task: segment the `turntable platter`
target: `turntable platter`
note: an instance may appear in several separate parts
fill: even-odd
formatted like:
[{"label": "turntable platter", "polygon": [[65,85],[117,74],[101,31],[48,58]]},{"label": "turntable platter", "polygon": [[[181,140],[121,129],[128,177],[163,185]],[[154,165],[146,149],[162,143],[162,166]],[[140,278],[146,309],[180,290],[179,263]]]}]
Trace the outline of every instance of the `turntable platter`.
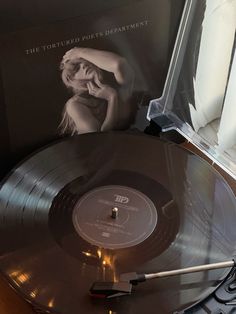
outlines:
[{"label": "turntable platter", "polygon": [[95,300],[89,296],[89,289],[94,281],[114,281],[123,273],[132,271],[146,273],[182,268],[192,266],[229,260],[235,252],[236,229],[230,223],[236,220],[236,203],[234,194],[221,176],[203,160],[178,146],[149,136],[124,133],[99,133],[82,135],[68,138],[39,151],[14,169],[4,181],[0,193],[0,215],[1,227],[0,250],[0,269],[9,282],[30,302],[43,310],[64,314],[91,313],[104,314],[142,314],[148,309],[148,313],[171,313],[196,301],[204,295],[210,292],[229,270],[215,270],[150,281],[138,286],[132,295],[110,300]]}]

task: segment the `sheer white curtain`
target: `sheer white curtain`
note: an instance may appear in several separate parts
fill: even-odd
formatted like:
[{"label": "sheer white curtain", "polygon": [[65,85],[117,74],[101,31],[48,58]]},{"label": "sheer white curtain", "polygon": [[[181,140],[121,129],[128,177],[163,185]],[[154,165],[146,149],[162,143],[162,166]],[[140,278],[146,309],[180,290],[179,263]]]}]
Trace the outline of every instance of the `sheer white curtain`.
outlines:
[{"label": "sheer white curtain", "polygon": [[[194,82],[195,104],[195,109],[190,103],[190,112],[193,126],[196,131],[210,123],[216,119],[220,119],[223,110],[222,120],[220,124],[219,139],[220,146],[225,140],[225,136],[230,137],[233,127],[234,121],[236,121],[236,117],[230,117],[231,128],[228,123],[229,115],[233,114],[232,110],[233,105],[232,101],[236,99],[232,92],[228,96],[227,101],[223,105],[227,83],[231,61],[232,49],[233,49],[236,23],[236,0],[206,0],[206,9],[204,19],[202,26],[202,30],[198,60]],[[233,82],[235,89],[236,91],[236,86]],[[231,109],[227,109],[229,106]],[[217,138],[217,133],[215,137]]]},{"label": "sheer white curtain", "polygon": [[227,89],[223,108],[218,135],[218,143],[220,148],[226,150],[230,148],[236,144],[236,54],[234,50],[234,56],[232,65]]}]

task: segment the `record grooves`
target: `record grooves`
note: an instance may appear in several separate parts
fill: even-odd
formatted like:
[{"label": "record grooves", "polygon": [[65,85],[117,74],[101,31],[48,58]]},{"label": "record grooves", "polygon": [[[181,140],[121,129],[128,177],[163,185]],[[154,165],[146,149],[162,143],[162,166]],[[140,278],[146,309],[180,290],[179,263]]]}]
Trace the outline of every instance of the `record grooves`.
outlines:
[{"label": "record grooves", "polygon": [[[236,229],[229,227],[236,218],[236,207],[234,195],[221,176],[206,163],[192,154],[177,146],[149,136],[116,132],[112,133],[87,134],[66,139],[48,147],[32,156],[13,171],[3,184],[0,193],[0,218],[2,226],[0,268],[9,281],[24,296],[39,307],[58,313],[76,314],[79,308],[83,313],[95,313],[142,314],[150,304],[149,313],[169,313],[188,306],[213,290],[214,286],[225,276],[227,270],[216,270],[147,282],[137,287],[131,296],[107,301],[96,301],[89,297],[90,286],[95,281],[113,281],[126,272],[140,272],[149,273],[229,260],[235,250]],[[118,212],[117,216],[112,217],[112,211],[115,207]]]}]

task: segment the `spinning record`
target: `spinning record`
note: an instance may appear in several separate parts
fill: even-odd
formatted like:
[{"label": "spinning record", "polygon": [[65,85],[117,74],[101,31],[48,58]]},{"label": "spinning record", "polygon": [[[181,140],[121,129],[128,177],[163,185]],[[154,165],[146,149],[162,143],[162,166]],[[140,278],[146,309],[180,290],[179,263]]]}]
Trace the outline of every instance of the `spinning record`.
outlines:
[{"label": "spinning record", "polygon": [[48,147],[32,156],[12,171],[4,181],[0,193],[0,224],[1,228],[0,247],[0,269],[10,283],[30,302],[43,310],[64,314],[76,314],[80,313],[95,314],[144,314],[148,307],[148,313],[171,313],[191,304],[212,291],[229,270],[214,270],[162,279],[151,280],[137,286],[131,295],[109,299],[93,299],[88,292],[95,281],[117,282],[121,274],[128,272],[150,273],[230,260],[235,252],[236,229],[232,226],[232,221],[236,221],[236,204],[235,197],[223,178],[204,161],[187,151],[175,145],[149,136],[123,133],[99,133],[81,135],[66,139]]}]

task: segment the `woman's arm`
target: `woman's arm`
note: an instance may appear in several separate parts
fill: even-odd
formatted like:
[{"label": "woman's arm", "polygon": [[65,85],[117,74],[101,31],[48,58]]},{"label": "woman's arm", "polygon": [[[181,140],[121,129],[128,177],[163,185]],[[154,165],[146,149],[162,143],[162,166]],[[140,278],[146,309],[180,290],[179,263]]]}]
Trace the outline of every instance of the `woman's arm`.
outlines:
[{"label": "woman's arm", "polygon": [[100,131],[106,131],[116,129],[117,125],[118,125],[120,112],[118,111],[120,110],[118,100],[118,95],[116,91],[114,89],[107,85],[100,83],[102,82],[97,82],[97,86],[94,82],[90,82],[86,85],[88,86],[89,94],[97,98],[103,99],[107,101],[107,106],[106,115],[104,120],[101,126]]},{"label": "woman's arm", "polygon": [[109,99],[107,109],[106,116],[102,124],[101,129],[102,132],[116,129],[117,123],[118,117],[119,119],[118,104],[118,99],[117,95],[112,95]]},{"label": "woman's arm", "polygon": [[126,60],[126,59],[114,53],[107,51],[100,50],[89,48],[77,48],[75,47],[66,53],[63,58],[66,63],[66,60],[71,60],[75,59],[82,58],[94,64],[103,70],[113,73],[115,77],[117,82],[122,85],[129,84],[133,82],[134,77],[134,73],[132,69]]}]

